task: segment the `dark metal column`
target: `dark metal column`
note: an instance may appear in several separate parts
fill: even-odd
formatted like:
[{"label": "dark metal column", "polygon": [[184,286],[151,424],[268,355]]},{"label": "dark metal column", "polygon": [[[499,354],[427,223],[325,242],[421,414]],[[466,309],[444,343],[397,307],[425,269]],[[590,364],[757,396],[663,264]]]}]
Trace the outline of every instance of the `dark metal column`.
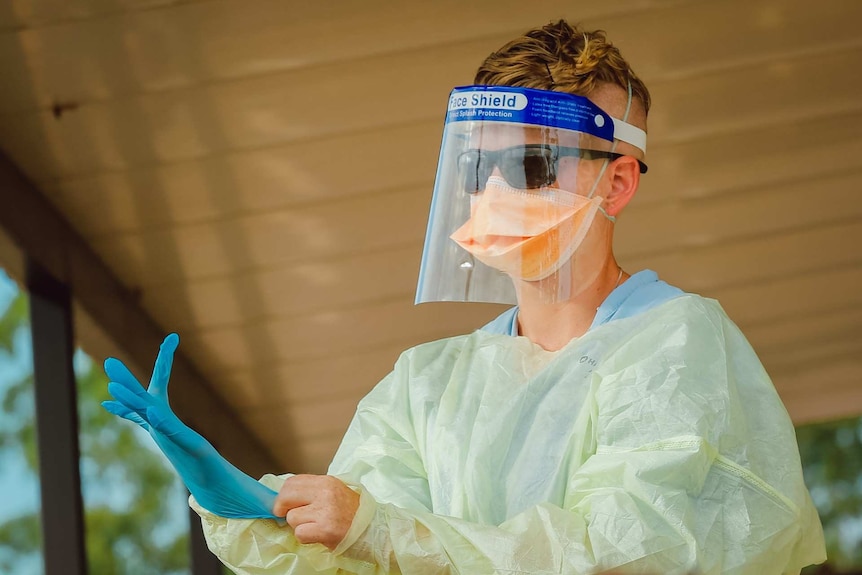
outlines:
[{"label": "dark metal column", "polygon": [[221,575],[226,572],[223,565],[220,561],[208,548],[202,531],[201,520],[197,513],[190,508],[190,541],[191,563],[191,571],[192,575]]},{"label": "dark metal column", "polygon": [[43,552],[46,575],[83,575],[87,574],[84,541],[83,505],[80,486],[77,404],[76,383],[72,364],[74,347],[71,314],[71,297],[68,287],[51,276],[38,264],[28,259],[26,281],[30,299],[30,311],[33,347],[37,436],[41,493],[41,520],[43,539]]}]

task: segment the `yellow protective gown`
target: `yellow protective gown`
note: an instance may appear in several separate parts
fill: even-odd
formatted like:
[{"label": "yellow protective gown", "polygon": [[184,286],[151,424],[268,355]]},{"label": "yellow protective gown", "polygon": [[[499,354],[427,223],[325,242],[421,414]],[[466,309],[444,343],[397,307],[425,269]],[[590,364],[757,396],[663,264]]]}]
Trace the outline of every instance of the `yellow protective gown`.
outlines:
[{"label": "yellow protective gown", "polygon": [[[321,545],[299,545],[288,527],[271,520],[229,520],[208,513],[191,501],[201,517],[210,549],[239,574],[336,573],[572,573],[719,574],[783,575],[826,559],[821,526],[803,481],[793,426],[768,377],[745,338],[716,302],[686,294],[639,315],[598,326],[557,352],[546,352],[525,338],[478,332],[417,346],[401,355],[393,370],[361,403],[329,470],[362,493],[361,504],[347,537],[333,553]],[[268,476],[263,481],[277,490],[284,478]]]}]

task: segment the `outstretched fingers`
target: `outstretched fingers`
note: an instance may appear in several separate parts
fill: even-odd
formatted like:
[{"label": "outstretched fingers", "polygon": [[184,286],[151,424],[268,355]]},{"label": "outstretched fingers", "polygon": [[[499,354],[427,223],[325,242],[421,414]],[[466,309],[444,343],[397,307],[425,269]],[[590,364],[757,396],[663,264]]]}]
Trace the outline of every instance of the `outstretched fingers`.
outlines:
[{"label": "outstretched fingers", "polygon": [[110,413],[128,420],[138,425],[149,432],[150,425],[134,411],[117,401],[103,401],[101,404],[104,409]]},{"label": "outstretched fingers", "polygon": [[146,421],[146,408],[155,401],[150,396],[143,388],[133,389],[119,382],[110,381],[108,385],[108,392],[115,400],[127,408],[135,412]]},{"label": "outstretched fingers", "polygon": [[104,365],[104,370],[109,379],[112,381],[118,382],[131,389],[138,388],[143,389],[143,387],[134,375],[130,371],[123,362],[116,358],[110,357],[105,360]]},{"label": "outstretched fingers", "polygon": [[171,372],[174,355],[179,343],[179,336],[175,333],[170,333],[164,340],[160,346],[159,354],[154,365],[152,376],[150,381],[149,392],[153,395],[159,398],[169,405],[167,390]]}]

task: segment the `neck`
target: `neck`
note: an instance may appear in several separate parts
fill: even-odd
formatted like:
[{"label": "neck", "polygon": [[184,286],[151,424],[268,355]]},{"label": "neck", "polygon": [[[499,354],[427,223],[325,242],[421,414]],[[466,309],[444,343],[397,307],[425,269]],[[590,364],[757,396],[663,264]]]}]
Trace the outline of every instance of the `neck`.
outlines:
[{"label": "neck", "polygon": [[528,338],[534,343],[549,351],[559,350],[574,338],[582,336],[588,329],[594,320],[597,309],[612,291],[630,276],[622,272],[612,255],[606,262],[595,279],[590,282],[571,298],[557,303],[548,303],[542,300],[540,290],[523,286],[518,292],[519,313],[518,318],[519,334]]}]

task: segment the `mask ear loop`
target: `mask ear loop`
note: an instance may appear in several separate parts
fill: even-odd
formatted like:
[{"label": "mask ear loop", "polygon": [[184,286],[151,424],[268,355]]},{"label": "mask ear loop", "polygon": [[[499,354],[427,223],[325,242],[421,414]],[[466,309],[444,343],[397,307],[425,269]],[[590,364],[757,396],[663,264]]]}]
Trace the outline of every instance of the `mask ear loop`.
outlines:
[{"label": "mask ear loop", "polygon": [[[600,172],[595,181],[588,195],[588,199],[592,199],[598,184],[603,176],[610,161],[609,159],[605,159],[601,168]],[[627,103],[624,115],[622,121],[627,122],[631,107],[632,99],[632,90],[630,81],[627,81]],[[616,221],[615,217],[608,214],[603,207],[599,206],[599,210],[606,218],[612,222]],[[618,141],[616,138],[612,143],[611,152],[615,151]]]}]

